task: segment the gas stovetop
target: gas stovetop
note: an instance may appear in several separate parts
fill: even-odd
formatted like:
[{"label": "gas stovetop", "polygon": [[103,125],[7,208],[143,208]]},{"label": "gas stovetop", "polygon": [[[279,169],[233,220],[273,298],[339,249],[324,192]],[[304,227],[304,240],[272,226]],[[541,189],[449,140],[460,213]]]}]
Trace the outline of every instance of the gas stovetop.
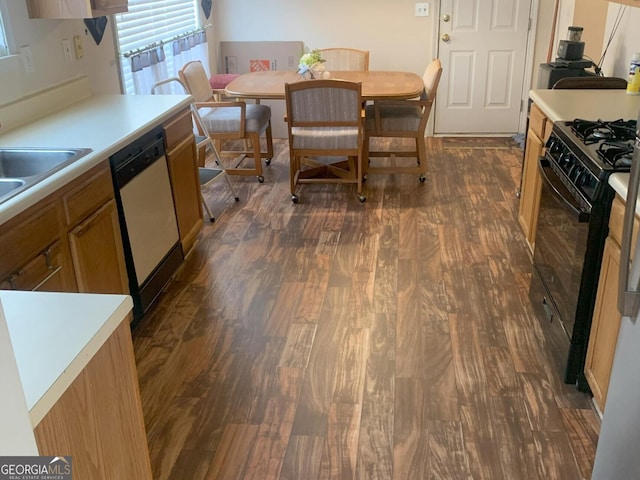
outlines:
[{"label": "gas stovetop", "polygon": [[570,122],[555,122],[552,133],[546,144],[546,157],[551,163],[563,182],[574,194],[576,198],[580,197],[586,200],[589,204],[601,198],[603,190],[607,188],[607,179],[612,172],[624,172],[630,170],[637,124],[636,120],[619,120],[609,121],[576,119]]},{"label": "gas stovetop", "polygon": [[554,124],[553,131],[564,143],[569,150],[581,160],[599,179],[604,180],[611,172],[629,171],[630,169],[637,124],[636,120],[625,120],[621,119],[609,121],[576,119],[570,122],[558,122]]}]

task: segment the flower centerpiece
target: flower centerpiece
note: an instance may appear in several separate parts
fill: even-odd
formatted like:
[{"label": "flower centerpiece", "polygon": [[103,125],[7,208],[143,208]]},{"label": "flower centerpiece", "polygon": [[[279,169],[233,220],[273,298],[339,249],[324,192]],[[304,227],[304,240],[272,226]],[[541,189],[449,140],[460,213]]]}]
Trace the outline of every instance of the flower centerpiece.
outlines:
[{"label": "flower centerpiece", "polygon": [[324,71],[324,64],[325,60],[323,59],[319,50],[315,49],[311,51],[308,51],[300,57],[298,72],[301,75],[309,74],[311,78],[321,78]]}]

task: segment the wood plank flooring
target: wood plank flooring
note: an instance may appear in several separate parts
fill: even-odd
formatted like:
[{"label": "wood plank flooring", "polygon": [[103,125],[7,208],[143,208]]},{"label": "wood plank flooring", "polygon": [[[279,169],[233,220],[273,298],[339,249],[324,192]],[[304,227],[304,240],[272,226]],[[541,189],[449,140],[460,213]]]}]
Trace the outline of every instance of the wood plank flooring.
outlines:
[{"label": "wood plank flooring", "polygon": [[368,201],[360,203],[352,185],[302,185],[297,206],[289,200],[287,142],[276,141],[276,155],[261,185],[254,178],[232,178],[242,200],[236,204],[221,182],[206,191],[217,220],[205,225],[196,248],[157,304],[133,334],[148,439],[155,479],[333,479],[400,480],[409,479],[568,480],[589,478],[600,424],[587,396],[562,383],[545,346],[545,337],[527,297],[531,262],[516,220],[522,152],[511,139],[427,139],[430,162],[425,184],[412,175],[371,175],[364,186]]}]

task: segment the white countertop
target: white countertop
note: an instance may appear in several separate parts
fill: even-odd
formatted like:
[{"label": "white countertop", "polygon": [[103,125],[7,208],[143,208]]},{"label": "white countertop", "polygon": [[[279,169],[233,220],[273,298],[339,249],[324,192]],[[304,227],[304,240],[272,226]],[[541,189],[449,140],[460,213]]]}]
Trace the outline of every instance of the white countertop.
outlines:
[{"label": "white countertop", "polygon": [[89,148],[93,151],[78,161],[58,172],[24,192],[0,204],[0,224],[6,221],[98,164],[152,128],[160,124],[190,104],[192,97],[187,95],[97,95],[78,102],[56,113],[0,135],[0,147],[47,147],[70,148]]},{"label": "white countertop", "polygon": [[31,421],[34,427],[38,424],[117,327],[127,316],[132,308],[131,296],[119,295],[7,291],[0,291],[0,297]]},{"label": "white countertop", "polygon": [[556,90],[550,89],[530,90],[530,97],[551,121],[569,121],[579,118],[595,120],[637,119],[640,111],[640,95],[628,95],[625,90],[610,90],[560,89]]}]

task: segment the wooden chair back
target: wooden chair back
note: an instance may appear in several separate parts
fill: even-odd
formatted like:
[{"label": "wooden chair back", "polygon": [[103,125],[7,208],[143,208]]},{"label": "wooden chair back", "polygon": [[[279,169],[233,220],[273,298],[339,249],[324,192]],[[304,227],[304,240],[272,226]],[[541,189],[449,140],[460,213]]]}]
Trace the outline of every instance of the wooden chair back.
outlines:
[{"label": "wooden chair back", "polygon": [[350,48],[327,48],[318,50],[325,61],[324,65],[326,70],[331,71],[369,71],[369,51]]}]

